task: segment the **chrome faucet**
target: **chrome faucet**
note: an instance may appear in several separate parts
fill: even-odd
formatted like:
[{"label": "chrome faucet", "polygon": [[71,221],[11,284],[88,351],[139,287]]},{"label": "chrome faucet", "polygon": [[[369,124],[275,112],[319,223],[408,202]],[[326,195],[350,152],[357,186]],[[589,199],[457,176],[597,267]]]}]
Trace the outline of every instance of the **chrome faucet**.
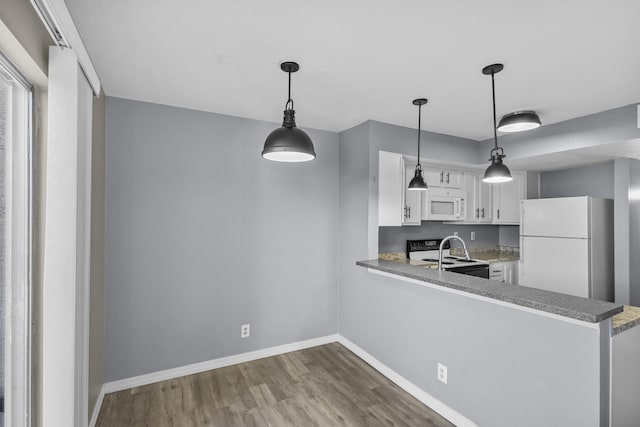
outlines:
[{"label": "chrome faucet", "polygon": [[459,240],[462,244],[464,251],[466,261],[471,259],[465,243],[464,240],[459,237],[454,235],[451,235],[446,237],[441,241],[439,248],[439,251],[438,268],[440,271],[444,270],[442,265],[443,253],[443,247],[444,245],[448,240],[455,239]]}]

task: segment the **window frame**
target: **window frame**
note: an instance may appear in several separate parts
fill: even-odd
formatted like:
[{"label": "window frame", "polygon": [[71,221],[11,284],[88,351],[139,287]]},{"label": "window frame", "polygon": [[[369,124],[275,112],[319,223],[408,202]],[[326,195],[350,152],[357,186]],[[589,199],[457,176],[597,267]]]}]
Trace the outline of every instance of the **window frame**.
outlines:
[{"label": "window frame", "polygon": [[32,415],[32,316],[33,264],[34,245],[33,234],[33,202],[34,102],[34,87],[1,51],[0,54],[0,73],[12,83],[11,88],[9,135],[6,146],[5,209],[5,305],[5,425],[20,427],[27,427],[31,425]]}]

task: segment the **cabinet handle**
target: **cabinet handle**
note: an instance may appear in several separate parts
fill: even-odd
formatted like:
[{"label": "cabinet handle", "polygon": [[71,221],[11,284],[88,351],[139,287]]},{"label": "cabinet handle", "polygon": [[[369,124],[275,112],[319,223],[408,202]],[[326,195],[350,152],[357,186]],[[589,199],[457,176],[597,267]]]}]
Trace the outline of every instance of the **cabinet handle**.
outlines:
[{"label": "cabinet handle", "polygon": [[478,208],[476,208],[475,211],[475,217],[478,218],[479,218],[480,215],[479,214],[480,209]]},{"label": "cabinet handle", "polygon": [[448,173],[446,173],[446,183],[449,184],[450,182],[450,174]]},{"label": "cabinet handle", "polygon": [[405,205],[403,209],[404,211],[404,212],[403,216],[406,221],[407,217],[407,206]]},{"label": "cabinet handle", "polygon": [[500,219],[500,209],[497,209],[497,219]]},{"label": "cabinet handle", "polygon": [[445,172],[441,171],[440,176],[440,183],[443,183],[444,181],[444,173]]},{"label": "cabinet handle", "polygon": [[410,206],[407,206],[407,212],[408,210],[407,217],[408,218],[412,217],[411,216]]},{"label": "cabinet handle", "polygon": [[485,218],[485,210],[483,207],[481,210],[481,217],[484,218]]}]

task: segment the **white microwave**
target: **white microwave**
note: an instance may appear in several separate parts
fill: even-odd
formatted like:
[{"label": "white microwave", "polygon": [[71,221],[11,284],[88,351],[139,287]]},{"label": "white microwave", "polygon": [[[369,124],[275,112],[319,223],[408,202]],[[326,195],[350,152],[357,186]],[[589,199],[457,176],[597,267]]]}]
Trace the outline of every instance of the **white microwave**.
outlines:
[{"label": "white microwave", "polygon": [[454,189],[428,188],[423,196],[422,201],[422,220],[443,221],[457,221],[466,219],[466,214],[465,191]]}]

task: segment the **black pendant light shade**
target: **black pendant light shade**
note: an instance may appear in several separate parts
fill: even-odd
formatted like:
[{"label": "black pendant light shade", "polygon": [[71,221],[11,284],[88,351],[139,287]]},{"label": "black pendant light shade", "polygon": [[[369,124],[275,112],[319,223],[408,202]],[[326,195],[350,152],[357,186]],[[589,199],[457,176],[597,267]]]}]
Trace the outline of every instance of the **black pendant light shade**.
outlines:
[{"label": "black pendant light shade", "polygon": [[422,171],[420,161],[420,146],[421,124],[421,111],[422,105],[424,105],[429,101],[425,98],[420,98],[412,101],[413,105],[417,105],[419,107],[418,134],[418,163],[417,163],[414,176],[410,182],[408,188],[410,190],[427,190],[427,185],[422,175]]},{"label": "black pendant light shade", "polygon": [[494,149],[491,154],[491,164],[485,172],[483,179],[484,182],[493,183],[499,183],[511,181],[512,177],[509,169],[502,161],[504,155],[500,146],[499,148],[500,152]]},{"label": "black pendant light shade", "polygon": [[423,178],[421,169],[420,165],[417,165],[416,168],[414,177],[412,179],[409,184],[408,189],[411,190],[427,190],[427,185]]},{"label": "black pendant light shade", "polygon": [[291,74],[299,70],[299,65],[294,62],[282,62],[281,69],[289,74],[289,96],[285,107],[283,123],[282,127],[271,132],[266,139],[262,153],[262,157],[269,160],[284,162],[302,162],[315,159],[316,155],[311,138],[303,131],[296,127],[294,105],[291,96]]},{"label": "black pendant light shade", "polygon": [[518,111],[503,116],[499,123],[497,128],[499,131],[509,133],[529,130],[537,128],[541,126],[541,121],[537,113],[533,111]]},{"label": "black pendant light shade", "polygon": [[513,179],[510,172],[509,168],[503,163],[502,159],[506,156],[502,147],[498,147],[496,116],[495,90],[494,75],[504,69],[503,64],[493,64],[483,68],[482,73],[485,75],[491,75],[492,83],[493,117],[494,143],[494,147],[491,151],[490,155],[491,164],[485,172],[483,179],[484,182],[493,183],[499,183],[511,181]]}]

